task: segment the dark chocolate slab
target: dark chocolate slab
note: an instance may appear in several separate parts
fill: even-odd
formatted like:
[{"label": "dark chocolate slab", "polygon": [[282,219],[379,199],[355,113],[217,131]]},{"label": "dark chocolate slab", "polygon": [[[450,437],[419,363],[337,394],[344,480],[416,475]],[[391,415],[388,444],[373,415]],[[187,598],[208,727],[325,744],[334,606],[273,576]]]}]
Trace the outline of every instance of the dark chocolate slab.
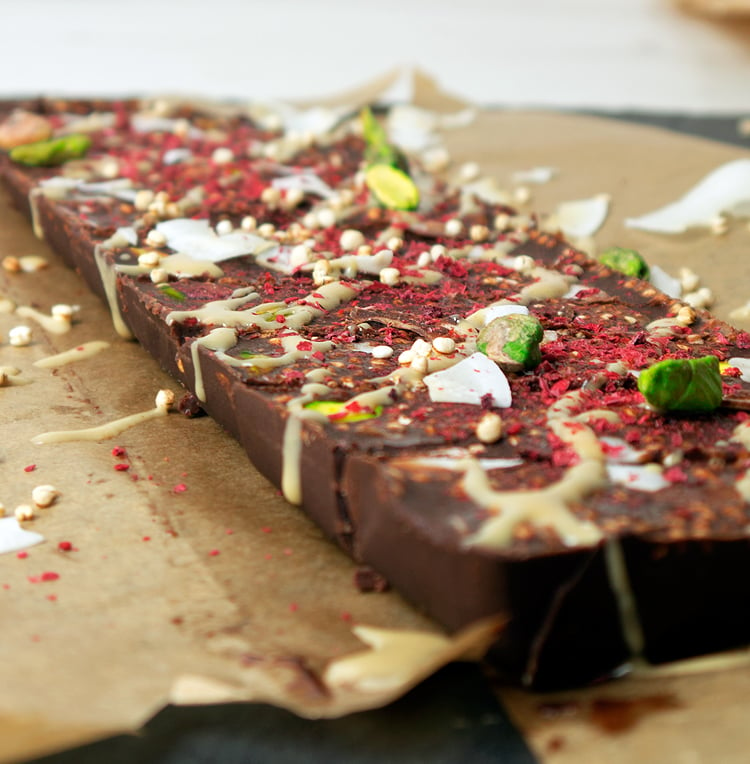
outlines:
[{"label": "dark chocolate slab", "polygon": [[[695,313],[641,281],[611,271],[527,223],[494,228],[495,217],[509,208],[481,200],[462,210],[459,190],[435,183],[436,204],[413,215],[379,209],[354,176],[363,161],[364,143],[348,126],[290,153],[281,165],[272,157],[286,145],[242,115],[227,118],[176,110],[171,130],[138,132],[135,118],[139,104],[54,103],[39,106],[60,128],[64,114],[103,110],[114,115],[110,125],[93,133],[93,147],[85,162],[55,170],[20,167],[3,157],[2,174],[18,204],[32,212],[26,201],[35,185],[56,174],[85,173],[89,182],[103,181],[101,159],[113,159],[133,189],[163,193],[163,204],[146,210],[106,194],[35,198],[37,219],[49,241],[105,300],[99,258],[116,290],[117,310],[134,336],[242,443],[255,466],[278,486],[291,474],[299,480],[303,509],[355,559],[372,565],[416,604],[452,630],[487,614],[502,613],[509,621],[491,657],[509,678],[536,686],[578,685],[616,672],[631,659],[664,661],[750,642],[750,557],[746,553],[750,509],[737,486],[747,466],[748,449],[731,437],[747,415],[726,408],[709,415],[664,416],[645,407],[632,374],[661,359],[717,355],[721,361],[748,353],[750,338],[700,311]],[[405,243],[393,257],[398,283],[382,273],[342,272],[331,288],[307,270],[271,271],[250,254],[223,261],[220,276],[171,276],[166,289],[153,282],[148,267],[140,274],[111,268],[133,265],[145,250],[172,251],[146,240],[158,222],[181,216],[238,226],[247,214],[275,227],[265,238],[288,247],[310,240],[316,260],[342,258],[341,233],[356,228],[376,255],[397,232]],[[426,371],[401,359],[417,342],[449,337],[459,345],[452,354],[429,350],[430,372],[471,352],[474,336],[465,321],[488,304],[522,299],[547,332],[538,369],[508,374],[514,403],[499,410],[492,395],[477,404],[434,402],[420,380]],[[605,459],[586,457],[573,432],[576,428],[601,447],[601,438],[621,437],[661,474],[665,486],[653,493],[601,479]],[[304,384],[315,379],[315,396],[342,403],[380,390],[402,375],[393,396],[379,397],[377,416],[356,421],[319,415],[299,421],[300,462],[290,465],[289,434]],[[328,227],[308,226],[310,210],[322,203],[308,193],[293,209],[264,193],[272,182],[304,168],[338,191],[345,218]],[[253,290],[258,297],[235,310],[236,335],[223,355],[205,345],[224,318],[184,315],[217,300],[228,300],[237,289]],[[277,367],[236,366],[253,356],[280,356],[292,323],[301,357]],[[493,542],[478,538],[494,521],[511,515],[530,493],[538,505]],[[489,445],[478,440],[475,427],[486,410],[502,415],[505,435]],[[533,297],[525,290],[564,276],[563,288]],[[137,245],[110,240],[114,232],[129,225],[137,229]],[[585,471],[598,477],[580,488],[555,491]],[[257,305],[278,302],[267,322],[250,317]],[[323,291],[346,294],[326,311],[317,308]],[[164,152],[189,149],[191,157],[175,164],[164,163]],[[392,347],[392,356],[380,359],[363,350],[362,345]],[[516,466],[482,467],[478,459],[518,459]],[[727,394],[748,387],[735,376],[724,377]],[[297,327],[293,315],[307,306],[317,314]],[[173,208],[198,186],[203,194],[186,208]],[[472,489],[469,474],[479,464],[483,491]],[[463,228],[453,232],[444,224],[461,213]],[[699,567],[706,574],[686,587],[687,575]],[[436,241],[448,250],[441,256],[427,256]],[[669,317],[664,332],[650,325]],[[315,343],[331,343],[323,351],[309,351]]]}]

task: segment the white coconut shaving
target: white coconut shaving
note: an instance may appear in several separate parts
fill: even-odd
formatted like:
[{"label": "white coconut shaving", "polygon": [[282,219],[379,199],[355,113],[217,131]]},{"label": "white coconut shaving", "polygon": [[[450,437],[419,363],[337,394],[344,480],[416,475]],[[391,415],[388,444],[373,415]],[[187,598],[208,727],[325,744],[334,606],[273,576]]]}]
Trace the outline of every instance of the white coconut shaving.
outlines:
[{"label": "white coconut shaving", "polygon": [[291,174],[275,178],[271,181],[271,185],[275,188],[286,191],[293,190],[299,190],[306,194],[319,196],[324,199],[329,199],[335,196],[336,192],[316,174],[309,172],[302,172],[297,174]]},{"label": "white coconut shaving", "polygon": [[611,436],[600,436],[599,441],[606,446],[605,454],[607,461],[616,464],[635,464],[640,463],[643,459],[643,452],[635,449],[624,439]]},{"label": "white coconut shaving", "polygon": [[610,197],[606,194],[598,194],[593,197],[561,203],[553,214],[545,223],[546,228],[555,227],[560,229],[566,237],[578,239],[591,236],[596,233],[605,221],[609,212]]},{"label": "white coconut shaving", "polygon": [[185,126],[187,136],[191,139],[199,139],[204,136],[204,132],[195,126],[189,125],[184,120],[180,119],[157,116],[149,113],[138,113],[131,116],[131,125],[135,131],[140,133],[161,132],[173,133]]},{"label": "white coconut shaving", "polygon": [[649,265],[649,280],[652,285],[674,299],[679,299],[682,294],[682,286],[680,280],[672,276],[657,265]]},{"label": "white coconut shaving", "polygon": [[463,403],[475,405],[481,405],[485,396],[489,396],[493,405],[500,408],[510,407],[512,402],[510,386],[506,376],[498,366],[484,354],[478,352],[448,368],[425,376],[423,380],[428,389],[430,399],[434,402]]},{"label": "white coconut shaving", "polygon": [[529,315],[529,311],[527,307],[523,305],[509,304],[502,304],[498,305],[490,305],[483,309],[483,318],[485,326],[497,318],[515,314]]},{"label": "white coconut shaving", "polygon": [[192,159],[193,153],[190,149],[184,148],[176,148],[167,150],[163,155],[162,162],[166,165],[173,165]]},{"label": "white coconut shaving", "polygon": [[610,481],[624,486],[630,489],[645,492],[654,492],[664,489],[672,484],[663,477],[661,465],[652,464],[646,465],[607,464],[606,468],[608,477]]},{"label": "white coconut shaving", "polygon": [[549,182],[558,172],[556,168],[545,166],[540,166],[514,172],[511,177],[513,182],[519,184],[529,183],[534,184],[541,185]]},{"label": "white coconut shaving", "polygon": [[741,380],[750,384],[750,358],[732,357],[727,362],[729,366],[739,369],[741,373]]},{"label": "white coconut shaving", "polygon": [[682,233],[693,227],[713,227],[721,215],[727,214],[745,217],[750,216],[750,159],[738,159],[722,165],[708,174],[684,195],[676,201],[651,212],[638,217],[626,219],[625,223],[627,227],[658,233],[675,234]]},{"label": "white coconut shaving", "polygon": [[168,247],[192,259],[217,263],[237,256],[260,253],[273,245],[268,240],[256,235],[236,229],[220,237],[207,219],[196,220],[185,218],[177,218],[158,223],[155,229],[165,236]]},{"label": "white coconut shaving", "polygon": [[23,529],[15,517],[10,516],[0,518],[0,554],[14,552],[22,550],[40,543],[45,540],[41,534]]}]

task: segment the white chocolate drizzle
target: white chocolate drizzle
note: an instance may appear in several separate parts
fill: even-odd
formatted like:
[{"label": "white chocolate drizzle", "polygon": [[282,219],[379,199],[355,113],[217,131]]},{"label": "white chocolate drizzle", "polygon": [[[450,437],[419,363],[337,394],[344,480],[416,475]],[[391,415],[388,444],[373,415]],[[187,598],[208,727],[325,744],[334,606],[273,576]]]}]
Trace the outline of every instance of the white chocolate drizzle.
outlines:
[{"label": "white chocolate drizzle", "polygon": [[301,395],[291,400],[287,405],[287,418],[285,426],[282,448],[282,465],[281,490],[286,500],[293,504],[298,506],[302,504],[301,465],[303,419],[314,419],[320,421],[327,421],[327,416],[318,412],[303,408],[306,404],[330,392],[329,388],[324,384],[316,382],[311,382],[302,386]]},{"label": "white chocolate drizzle", "polygon": [[24,318],[29,318],[37,322],[46,331],[52,334],[61,335],[69,332],[71,328],[71,321],[66,318],[61,318],[46,314],[36,309],[29,306],[19,306],[16,310],[16,314]]},{"label": "white chocolate drizzle", "polygon": [[618,538],[610,538],[605,545],[604,551],[608,580],[615,597],[624,640],[634,662],[638,663],[643,661],[642,657],[645,641],[643,632],[634,594],[631,587],[621,543]]},{"label": "white chocolate drizzle", "polygon": [[[750,419],[740,423],[736,426],[730,438],[730,441],[739,443],[750,451]],[[744,501],[750,502],[750,470],[748,470],[736,481],[735,488]]]},{"label": "white chocolate drizzle", "polygon": [[97,340],[84,343],[66,351],[40,359],[34,362],[34,366],[40,368],[54,368],[81,360],[85,360],[92,357],[103,350],[109,347],[110,343],[103,341]]},{"label": "white chocolate drizzle", "polygon": [[169,412],[174,395],[163,396],[161,394],[157,396],[157,402],[154,408],[127,416],[95,427],[64,431],[54,431],[43,433],[32,438],[31,442],[38,445],[61,442],[84,441],[97,441],[109,439],[115,437],[126,430],[143,422],[156,418],[166,416]]},{"label": "white chocolate drizzle", "polygon": [[104,253],[108,248],[129,246],[132,242],[131,229],[118,229],[109,239],[95,246],[94,257],[110,311],[114,329],[122,339],[133,339],[133,335],[125,323],[120,310],[117,292],[117,273],[115,269],[109,266]]},{"label": "white chocolate drizzle", "polygon": [[594,432],[586,425],[572,418],[572,411],[578,404],[582,396],[581,391],[574,391],[556,401],[548,410],[547,419],[548,425],[557,436],[574,450],[580,461],[568,469],[560,480],[542,489],[523,491],[497,491],[492,488],[487,474],[475,459],[468,459],[465,464],[462,485],[469,498],[493,514],[474,534],[465,539],[464,545],[494,549],[507,547],[512,541],[515,529],[521,522],[529,522],[538,527],[552,527],[567,546],[588,546],[597,544],[603,537],[601,530],[591,522],[579,520],[567,507],[570,503],[581,499],[606,484],[606,474],[603,451]]},{"label": "white chocolate drizzle", "polygon": [[[323,285],[296,303],[276,302],[263,303],[252,309],[238,310],[261,296],[251,289],[236,290],[229,299],[212,301],[195,310],[170,312],[167,317],[168,324],[194,318],[205,325],[248,328],[256,327],[262,330],[297,329],[354,297],[360,288],[336,282]],[[277,316],[282,316],[285,320],[282,327],[277,321]]]}]

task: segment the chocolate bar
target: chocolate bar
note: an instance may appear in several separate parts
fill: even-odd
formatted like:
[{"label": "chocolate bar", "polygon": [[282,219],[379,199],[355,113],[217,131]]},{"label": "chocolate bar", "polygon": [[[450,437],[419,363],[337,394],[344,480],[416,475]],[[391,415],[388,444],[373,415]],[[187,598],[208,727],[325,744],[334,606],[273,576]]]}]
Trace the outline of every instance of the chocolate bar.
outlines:
[{"label": "chocolate bar", "polygon": [[[355,560],[368,566],[449,630],[497,613],[507,620],[489,658],[506,679],[546,689],[583,684],[627,670],[742,645],[750,641],[748,413],[732,406],[749,387],[732,361],[750,353],[750,336],[655,289],[642,270],[623,273],[616,258],[597,262],[516,212],[492,187],[431,172],[427,158],[403,153],[368,112],[276,112],[134,100],[126,102],[41,101],[7,104],[0,134],[2,176],[17,205],[29,215],[36,229],[107,303],[120,335],[135,338],[187,389],[186,411],[202,408],[241,442],[253,464]],[[649,400],[650,369],[667,360],[690,379],[680,393],[659,381],[660,401],[690,402],[673,410]]]}]

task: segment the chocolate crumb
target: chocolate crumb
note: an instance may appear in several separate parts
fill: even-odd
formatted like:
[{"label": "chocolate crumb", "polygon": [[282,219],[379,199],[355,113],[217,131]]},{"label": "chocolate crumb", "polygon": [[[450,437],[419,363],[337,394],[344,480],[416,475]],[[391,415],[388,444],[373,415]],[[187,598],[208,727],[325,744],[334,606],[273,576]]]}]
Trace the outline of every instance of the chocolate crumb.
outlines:
[{"label": "chocolate crumb", "polygon": [[375,592],[380,593],[390,590],[390,584],[382,575],[372,568],[368,566],[361,566],[356,571],[354,575],[354,581],[355,585],[360,592],[367,593]]},{"label": "chocolate crumb", "polygon": [[182,396],[178,404],[178,411],[189,418],[199,417],[205,415],[205,413],[197,397],[193,394],[188,392]]}]

